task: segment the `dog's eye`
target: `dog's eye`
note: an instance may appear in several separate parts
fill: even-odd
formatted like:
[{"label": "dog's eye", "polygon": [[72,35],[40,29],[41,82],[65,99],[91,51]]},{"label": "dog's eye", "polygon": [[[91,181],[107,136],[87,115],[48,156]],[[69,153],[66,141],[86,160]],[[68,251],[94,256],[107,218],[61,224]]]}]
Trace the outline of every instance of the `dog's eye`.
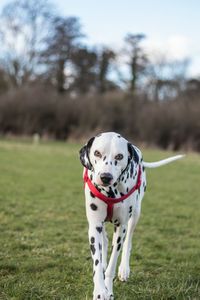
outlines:
[{"label": "dog's eye", "polygon": [[95,150],[94,155],[97,157],[101,158],[102,157],[101,153],[97,150]]},{"label": "dog's eye", "polygon": [[115,156],[115,159],[118,160],[122,160],[123,158],[123,154],[119,154]]}]

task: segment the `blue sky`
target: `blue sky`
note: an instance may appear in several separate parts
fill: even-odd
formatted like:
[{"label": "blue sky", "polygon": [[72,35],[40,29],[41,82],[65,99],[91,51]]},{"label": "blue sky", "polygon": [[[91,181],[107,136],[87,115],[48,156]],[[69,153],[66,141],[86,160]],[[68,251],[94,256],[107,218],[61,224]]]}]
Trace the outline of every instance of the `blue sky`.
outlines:
[{"label": "blue sky", "polygon": [[[123,45],[123,39],[126,33],[145,33],[147,37],[144,46],[150,51],[159,51],[174,58],[179,58],[190,57],[193,63],[190,68],[190,74],[200,74],[200,36],[199,32],[200,28],[200,0],[170,0],[166,1],[152,0],[125,0],[121,1],[113,0],[103,0],[99,1],[91,0],[75,0],[71,1],[65,0],[52,0],[59,12],[63,15],[71,16],[71,15],[79,17],[84,31],[87,35],[86,43],[91,44],[105,44],[111,46],[115,49],[120,49]],[[8,3],[8,0],[0,0],[0,8],[6,3]]]}]

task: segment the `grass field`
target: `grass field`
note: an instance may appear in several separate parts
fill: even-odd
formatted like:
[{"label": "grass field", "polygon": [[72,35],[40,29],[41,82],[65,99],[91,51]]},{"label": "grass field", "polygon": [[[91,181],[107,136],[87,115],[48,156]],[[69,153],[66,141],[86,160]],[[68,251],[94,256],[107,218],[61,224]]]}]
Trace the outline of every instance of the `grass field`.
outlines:
[{"label": "grass field", "polygon": [[[85,214],[82,178],[82,170],[77,153],[80,146],[75,144],[51,143],[36,146],[23,142],[16,142],[0,141],[0,293],[0,299],[50,299],[83,300],[92,298],[92,265],[87,236],[87,224]],[[115,279],[114,288],[116,300],[149,299],[200,299],[200,157],[195,154],[189,154],[185,159],[161,168],[147,171],[148,186],[146,195],[143,202],[142,215],[136,230],[131,261],[131,272],[130,280],[126,283],[122,283]],[[160,159],[172,154],[155,150],[144,150],[144,159],[148,161]],[[113,227],[108,224],[110,234]]]}]

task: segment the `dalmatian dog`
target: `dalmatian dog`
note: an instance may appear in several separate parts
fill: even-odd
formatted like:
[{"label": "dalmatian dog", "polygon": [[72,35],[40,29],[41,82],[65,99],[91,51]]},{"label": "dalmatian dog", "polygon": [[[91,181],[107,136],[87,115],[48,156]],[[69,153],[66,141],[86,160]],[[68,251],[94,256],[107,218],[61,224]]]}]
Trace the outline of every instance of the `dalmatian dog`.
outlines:
[{"label": "dalmatian dog", "polygon": [[[135,146],[130,143],[119,134],[112,132],[106,132],[91,138],[87,143],[80,151],[80,160],[84,167],[85,196],[86,202],[86,213],[89,226],[89,231],[88,231],[91,253],[93,261],[93,279],[94,285],[93,300],[101,299],[102,300],[113,300],[113,281],[115,277],[115,272],[120,251],[122,250],[121,262],[118,271],[118,276],[120,281],[125,281],[129,278],[130,272],[129,262],[130,258],[132,236],[140,216],[142,199],[146,190],[146,179],[145,168],[152,168],[160,166],[181,158],[182,155],[175,156],[156,162],[150,163],[144,162],[141,151]],[[108,239],[106,234],[105,225],[106,220],[114,224],[114,231],[112,243],[112,250],[108,265],[107,260]]]}]

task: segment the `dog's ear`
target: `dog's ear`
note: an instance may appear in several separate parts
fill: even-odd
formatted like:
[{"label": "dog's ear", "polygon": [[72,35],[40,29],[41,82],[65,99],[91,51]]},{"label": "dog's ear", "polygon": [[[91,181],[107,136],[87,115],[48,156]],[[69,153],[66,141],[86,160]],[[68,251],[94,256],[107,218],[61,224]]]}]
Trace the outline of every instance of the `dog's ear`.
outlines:
[{"label": "dog's ear", "polygon": [[128,143],[129,160],[129,162],[132,158],[138,165],[139,161],[139,157],[137,152],[134,146],[130,143]]},{"label": "dog's ear", "polygon": [[86,145],[81,148],[79,152],[80,156],[80,160],[83,166],[90,170],[92,169],[92,165],[90,161],[89,154],[91,147],[95,138],[96,137],[92,137],[87,143]]}]

